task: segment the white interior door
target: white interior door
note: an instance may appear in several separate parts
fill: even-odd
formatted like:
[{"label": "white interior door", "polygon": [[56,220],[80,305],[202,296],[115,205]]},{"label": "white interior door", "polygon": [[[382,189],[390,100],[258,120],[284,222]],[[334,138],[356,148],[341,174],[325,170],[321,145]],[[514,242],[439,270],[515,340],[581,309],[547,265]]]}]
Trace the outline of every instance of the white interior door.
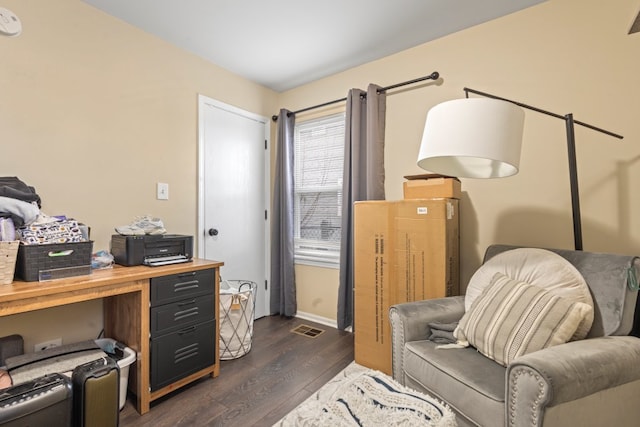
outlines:
[{"label": "white interior door", "polygon": [[259,284],[256,299],[256,319],[269,314],[267,280],[269,276],[267,211],[269,196],[268,152],[269,126],[268,119],[200,95],[199,100],[199,161],[200,165],[199,176],[200,183],[199,200],[199,257],[225,262],[220,271],[222,280],[250,280]]}]

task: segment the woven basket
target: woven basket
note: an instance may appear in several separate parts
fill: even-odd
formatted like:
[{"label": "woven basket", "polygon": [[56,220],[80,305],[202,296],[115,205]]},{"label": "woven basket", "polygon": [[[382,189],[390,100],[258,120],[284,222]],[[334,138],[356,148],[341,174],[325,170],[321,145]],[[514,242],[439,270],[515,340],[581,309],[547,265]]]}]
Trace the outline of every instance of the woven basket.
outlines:
[{"label": "woven basket", "polygon": [[17,256],[19,241],[0,241],[0,285],[11,284],[13,281]]}]

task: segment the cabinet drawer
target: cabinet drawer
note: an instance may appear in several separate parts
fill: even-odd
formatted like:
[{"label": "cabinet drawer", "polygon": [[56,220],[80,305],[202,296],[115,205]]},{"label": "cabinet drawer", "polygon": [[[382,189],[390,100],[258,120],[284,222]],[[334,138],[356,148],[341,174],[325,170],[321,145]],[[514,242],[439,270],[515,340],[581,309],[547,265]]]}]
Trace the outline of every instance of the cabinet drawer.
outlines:
[{"label": "cabinet drawer", "polygon": [[215,317],[214,296],[210,294],[206,294],[198,297],[189,298],[155,307],[151,308],[151,332],[154,339],[159,335],[194,324],[202,323]]},{"label": "cabinet drawer", "polygon": [[151,340],[151,391],[156,390],[207,367],[214,365],[216,348],[215,337],[215,319],[204,323],[187,327],[175,332]]},{"label": "cabinet drawer", "polygon": [[159,277],[151,279],[150,295],[151,305],[154,306],[191,297],[208,293],[213,294],[215,286],[215,269],[208,269]]}]

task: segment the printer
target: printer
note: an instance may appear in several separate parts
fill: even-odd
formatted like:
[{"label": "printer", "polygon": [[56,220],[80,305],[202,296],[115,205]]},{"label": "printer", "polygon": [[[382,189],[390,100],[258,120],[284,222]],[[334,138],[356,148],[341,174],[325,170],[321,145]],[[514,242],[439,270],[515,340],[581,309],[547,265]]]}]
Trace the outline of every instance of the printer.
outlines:
[{"label": "printer", "polygon": [[111,252],[116,263],[125,266],[134,266],[138,265],[157,266],[187,262],[191,261],[193,257],[193,236],[173,234],[155,235],[126,235],[113,234],[111,240]]}]

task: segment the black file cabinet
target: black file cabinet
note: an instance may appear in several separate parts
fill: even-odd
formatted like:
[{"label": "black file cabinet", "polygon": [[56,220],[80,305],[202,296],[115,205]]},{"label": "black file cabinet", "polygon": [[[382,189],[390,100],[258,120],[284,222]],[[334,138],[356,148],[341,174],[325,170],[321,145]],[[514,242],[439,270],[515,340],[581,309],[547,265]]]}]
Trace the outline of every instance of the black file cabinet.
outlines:
[{"label": "black file cabinet", "polygon": [[159,277],[151,279],[150,298],[150,349],[151,353],[150,376],[151,391],[157,390],[214,364],[217,347],[216,336],[215,269],[208,269]]}]

